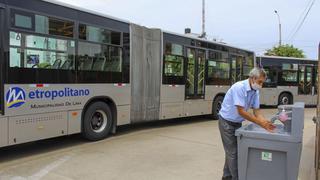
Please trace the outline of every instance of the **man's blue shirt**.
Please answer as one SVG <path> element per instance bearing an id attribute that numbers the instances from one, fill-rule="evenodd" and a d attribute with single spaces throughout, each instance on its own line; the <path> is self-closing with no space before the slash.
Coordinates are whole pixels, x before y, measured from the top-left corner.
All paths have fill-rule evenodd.
<path id="1" fill-rule="evenodd" d="M 247 111 L 251 108 L 256 109 L 260 109 L 259 91 L 256 91 L 252 89 L 250 85 L 249 80 L 245 80 L 236 83 L 229 89 L 224 98 L 224 100 L 222 104 L 222 107 L 219 113 L 220 116 L 225 119 L 232 122 L 240 123 L 244 121 L 243 117 L 239 115 L 237 108 L 237 106 L 241 106 L 242 107 Z"/>

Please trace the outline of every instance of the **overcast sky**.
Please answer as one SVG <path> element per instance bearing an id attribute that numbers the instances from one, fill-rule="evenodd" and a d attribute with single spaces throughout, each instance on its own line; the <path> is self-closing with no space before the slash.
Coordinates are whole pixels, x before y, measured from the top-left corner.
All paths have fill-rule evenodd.
<path id="1" fill-rule="evenodd" d="M 317 48 L 320 40 L 320 2 L 317 0 L 305 22 L 301 29 L 291 41 L 290 35 L 302 14 L 308 5 L 313 0 L 211 0 L 206 0 L 207 21 L 206 30 L 208 35 L 212 38 L 222 39 L 226 43 L 255 51 L 258 55 L 263 53 L 265 49 L 270 48 L 277 44 L 279 40 L 278 32 L 278 20 L 274 10 L 278 10 L 281 18 L 283 29 L 283 39 L 284 43 L 290 43 L 304 50 L 308 58 L 317 58 L 318 54 Z M 185 27 L 190 27 L 194 33 L 201 33 L 201 14 L 202 0 L 63 0 L 63 2 L 82 7 L 126 20 L 135 23 L 149 27 L 155 27 L 174 32 L 183 33 Z"/>

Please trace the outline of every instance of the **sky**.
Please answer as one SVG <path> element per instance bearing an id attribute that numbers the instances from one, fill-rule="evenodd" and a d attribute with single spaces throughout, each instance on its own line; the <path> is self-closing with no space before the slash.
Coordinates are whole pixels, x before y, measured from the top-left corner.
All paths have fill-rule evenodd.
<path id="1" fill-rule="evenodd" d="M 266 49 L 271 48 L 279 44 L 279 36 L 278 19 L 273 10 L 278 10 L 281 19 L 283 42 L 285 44 L 291 44 L 303 50 L 308 58 L 314 59 L 318 59 L 318 45 L 320 41 L 320 0 L 316 1 L 305 22 L 295 37 L 291 38 L 295 27 L 305 10 L 312 0 L 215 0 L 206 0 L 206 31 L 210 39 L 217 39 L 231 45 L 255 51 L 257 55 L 263 54 Z M 186 27 L 191 28 L 193 33 L 201 33 L 202 15 L 202 0 L 88 0 L 63 0 L 63 2 L 82 7 L 132 22 L 141 25 L 148 27 L 157 28 L 178 33 L 183 33 Z"/>

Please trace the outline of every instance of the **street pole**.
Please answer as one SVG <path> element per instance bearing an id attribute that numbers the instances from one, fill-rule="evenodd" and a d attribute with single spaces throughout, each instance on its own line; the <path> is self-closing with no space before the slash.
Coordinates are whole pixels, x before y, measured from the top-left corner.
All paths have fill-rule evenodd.
<path id="1" fill-rule="evenodd" d="M 205 27 L 206 23 L 205 14 L 206 13 L 205 10 L 205 0 L 202 0 L 202 32 L 201 36 L 202 38 L 206 38 L 206 34 Z"/>
<path id="2" fill-rule="evenodd" d="M 273 11 L 275 12 L 278 18 L 279 26 L 279 48 L 282 44 L 282 28 L 280 16 L 277 10 Z"/>

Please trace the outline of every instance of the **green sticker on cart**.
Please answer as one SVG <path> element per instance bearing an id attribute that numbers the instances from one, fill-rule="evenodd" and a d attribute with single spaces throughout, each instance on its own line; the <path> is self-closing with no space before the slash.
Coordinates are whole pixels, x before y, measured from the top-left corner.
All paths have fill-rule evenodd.
<path id="1" fill-rule="evenodd" d="M 262 160 L 265 161 L 272 161 L 272 153 L 266 152 L 262 152 Z"/>

